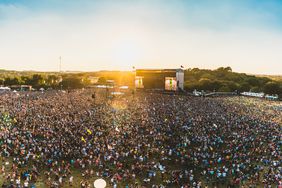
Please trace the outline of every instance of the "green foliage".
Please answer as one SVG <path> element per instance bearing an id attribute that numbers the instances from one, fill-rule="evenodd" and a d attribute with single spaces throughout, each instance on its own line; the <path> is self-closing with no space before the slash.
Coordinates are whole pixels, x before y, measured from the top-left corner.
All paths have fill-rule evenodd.
<path id="1" fill-rule="evenodd" d="M 63 89 L 76 89 L 83 88 L 84 86 L 82 82 L 82 79 L 79 77 L 70 76 L 63 78 L 62 82 L 59 84 L 61 84 Z"/>
<path id="2" fill-rule="evenodd" d="M 262 92 L 262 90 L 257 86 L 255 86 L 251 88 L 250 91 L 253 92 Z"/>
<path id="3" fill-rule="evenodd" d="M 101 84 L 106 84 L 107 82 L 106 78 L 105 77 L 101 77 L 98 79 L 98 83 Z"/>
<path id="4" fill-rule="evenodd" d="M 281 84 L 277 83 L 279 82 L 269 81 L 271 82 L 267 82 L 264 86 L 263 90 L 265 93 L 272 94 L 280 94 L 282 93 L 282 89 Z"/>
<path id="5" fill-rule="evenodd" d="M 282 82 L 272 80 L 266 77 L 259 77 L 242 73 L 238 73 L 232 72 L 231 67 L 221 67 L 215 70 L 201 69 L 196 68 L 185 70 L 185 82 L 184 86 L 187 91 L 199 90 L 212 91 L 221 91 L 223 92 L 238 91 L 242 92 L 245 91 L 264 92 L 268 94 L 281 94 Z"/>
<path id="6" fill-rule="evenodd" d="M 51 74 L 53 75 L 48 75 L 45 83 L 46 85 L 52 88 L 54 88 L 58 87 L 58 85 L 60 81 L 60 76 L 55 75 Z"/>
<path id="7" fill-rule="evenodd" d="M 33 74 L 31 78 L 27 79 L 26 83 L 29 85 L 31 85 L 35 88 L 37 89 L 43 86 L 44 84 L 44 80 L 42 75 L 38 74 Z"/>
<path id="8" fill-rule="evenodd" d="M 11 78 L 9 77 L 5 79 L 4 83 L 7 85 L 18 85 L 20 82 L 18 78 L 17 77 Z"/>
<path id="9" fill-rule="evenodd" d="M 185 81 L 184 86 L 186 91 L 200 90 L 211 91 L 241 91 L 239 92 L 247 91 L 264 92 L 267 94 L 277 94 L 282 95 L 282 78 L 276 75 L 274 81 L 271 77 L 248 75 L 244 73 L 233 73 L 231 67 L 220 67 L 214 70 L 194 68 L 185 70 Z M 8 86 L 15 85 L 32 85 L 34 89 L 45 88 L 52 88 L 56 89 L 61 87 L 65 89 L 81 88 L 91 85 L 89 77 L 99 77 L 98 84 L 106 84 L 106 80 L 114 80 L 117 85 L 126 85 L 130 87 L 134 87 L 134 73 L 129 71 L 103 71 L 95 72 L 73 73 L 62 73 L 50 72 L 46 73 L 42 72 L 28 72 L 6 71 L 2 70 L 0 77 L 0 85 L 4 85 Z"/>

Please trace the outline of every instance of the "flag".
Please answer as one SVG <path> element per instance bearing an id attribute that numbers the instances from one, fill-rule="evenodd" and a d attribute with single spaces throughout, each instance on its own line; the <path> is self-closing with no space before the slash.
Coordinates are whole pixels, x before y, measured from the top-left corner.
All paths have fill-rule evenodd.
<path id="1" fill-rule="evenodd" d="M 87 132 L 90 136 L 92 133 L 93 132 L 89 129 L 87 129 Z"/>
<path id="2" fill-rule="evenodd" d="M 86 143 L 86 141 L 82 135 L 81 140 L 82 141 Z"/>

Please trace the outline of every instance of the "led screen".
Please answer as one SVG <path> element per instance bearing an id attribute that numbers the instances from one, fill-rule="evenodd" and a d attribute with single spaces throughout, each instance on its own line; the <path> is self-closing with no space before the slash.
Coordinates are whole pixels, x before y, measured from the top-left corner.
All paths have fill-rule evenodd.
<path id="1" fill-rule="evenodd" d="M 167 90 L 176 91 L 177 87 L 177 82 L 176 77 L 165 77 L 165 90 Z"/>

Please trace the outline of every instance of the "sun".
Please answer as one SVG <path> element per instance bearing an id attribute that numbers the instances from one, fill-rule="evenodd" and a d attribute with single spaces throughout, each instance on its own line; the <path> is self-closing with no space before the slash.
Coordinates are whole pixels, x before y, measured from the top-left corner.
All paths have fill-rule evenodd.
<path id="1" fill-rule="evenodd" d="M 137 39 L 128 37 L 124 37 L 116 41 L 113 46 L 112 53 L 113 63 L 114 61 L 115 65 L 119 67 L 119 69 L 129 69 L 141 60 L 143 51 L 142 45 L 141 44 Z"/>

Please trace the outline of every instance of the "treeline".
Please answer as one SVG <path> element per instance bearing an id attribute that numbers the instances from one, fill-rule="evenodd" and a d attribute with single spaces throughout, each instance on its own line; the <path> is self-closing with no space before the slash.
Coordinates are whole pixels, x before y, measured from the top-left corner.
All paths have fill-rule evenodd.
<path id="1" fill-rule="evenodd" d="M 243 73 L 234 73 L 230 67 L 221 67 L 214 70 L 194 68 L 185 70 L 185 82 L 184 86 L 186 91 L 202 90 L 207 91 L 231 92 L 236 91 L 241 92 L 245 91 L 262 92 L 269 94 L 282 94 L 282 80 L 278 79 L 274 80 L 268 77 L 260 77 Z M 51 88 L 55 89 L 60 88 L 67 89 L 82 88 L 93 84 L 92 79 L 94 77 L 99 78 L 97 83 L 105 84 L 107 80 L 114 80 L 117 85 L 127 85 L 133 88 L 134 80 L 134 73 L 129 71 L 104 71 L 94 72 L 72 73 L 60 73 L 52 72 L 54 73 L 40 72 L 28 72 L 8 71 L 0 70 L 0 85 L 10 86 L 13 85 L 32 85 L 34 89 L 45 88 L 46 89 Z"/>
<path id="2" fill-rule="evenodd" d="M 201 69 L 196 68 L 190 69 L 185 70 L 185 88 L 187 91 L 200 90 L 208 91 L 231 92 L 236 91 L 241 92 L 246 91 L 259 92 L 263 92 L 269 94 L 282 94 L 282 82 L 273 80 L 267 77 L 259 77 L 252 75 L 248 75 L 244 73 L 240 73 L 232 72 L 231 67 L 221 67 L 215 70 Z"/>
<path id="3" fill-rule="evenodd" d="M 76 74 L 64 75 L 52 75 L 54 74 L 48 75 L 34 74 L 30 76 L 24 76 L 16 77 L 18 76 L 8 77 L 0 80 L 0 84 L 2 82 L 0 85 L 10 86 L 17 85 L 31 85 L 34 89 L 38 89 L 42 88 L 46 89 L 50 88 L 55 89 L 61 89 L 59 88 L 66 89 L 76 89 L 85 87 L 89 85 L 90 83 L 88 79 L 82 76 Z"/>
<path id="4" fill-rule="evenodd" d="M 60 73 L 54 72 L 29 72 L 25 71 L 21 72 L 17 71 L 10 71 L 0 70 L 0 85 L 6 86 L 21 85 L 31 85 L 34 89 L 38 89 L 42 88 L 46 89 L 50 88 L 55 89 L 77 89 L 87 87 L 93 84 L 93 79 L 98 78 L 98 84 L 106 84 L 108 80 L 113 80 L 118 85 L 127 85 L 133 87 L 134 74 L 132 72 L 114 71 L 85 72 L 77 73 L 72 73 L 64 72 Z"/>

